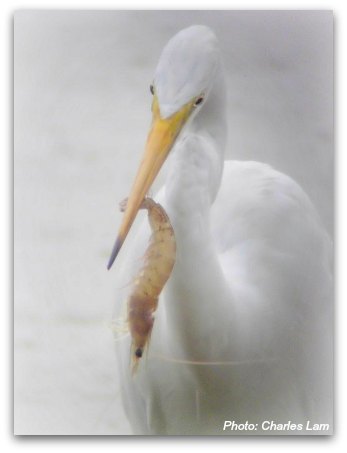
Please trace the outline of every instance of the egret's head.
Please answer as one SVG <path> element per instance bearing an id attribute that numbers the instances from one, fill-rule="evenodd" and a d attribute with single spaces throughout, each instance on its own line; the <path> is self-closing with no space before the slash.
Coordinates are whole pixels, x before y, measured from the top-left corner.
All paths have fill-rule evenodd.
<path id="1" fill-rule="evenodd" d="M 154 95 L 157 96 L 161 118 L 167 118 L 179 111 L 185 104 L 198 101 L 198 100 L 207 96 L 214 78 L 220 59 L 220 55 L 217 40 L 213 32 L 207 26 L 192 26 L 177 33 L 168 43 L 163 50 L 155 73 L 153 87 Z"/>
<path id="2" fill-rule="evenodd" d="M 166 45 L 161 55 L 155 74 L 151 90 L 153 94 L 152 111 L 153 116 L 151 129 L 148 135 L 145 152 L 132 188 L 128 201 L 122 224 L 108 264 L 109 269 L 112 265 L 136 216 L 142 202 L 181 131 L 183 127 L 191 117 L 202 109 L 208 96 L 216 74 L 220 60 L 220 55 L 216 37 L 208 27 L 202 26 L 192 26 L 177 33 Z"/>

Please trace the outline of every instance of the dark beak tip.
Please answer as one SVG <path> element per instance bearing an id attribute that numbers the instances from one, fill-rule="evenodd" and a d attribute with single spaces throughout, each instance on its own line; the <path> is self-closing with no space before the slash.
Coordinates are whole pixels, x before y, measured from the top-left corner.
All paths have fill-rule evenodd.
<path id="1" fill-rule="evenodd" d="M 107 270 L 110 270 L 120 250 L 123 243 L 123 241 L 119 236 L 116 240 L 112 250 L 110 258 L 107 265 Z"/>

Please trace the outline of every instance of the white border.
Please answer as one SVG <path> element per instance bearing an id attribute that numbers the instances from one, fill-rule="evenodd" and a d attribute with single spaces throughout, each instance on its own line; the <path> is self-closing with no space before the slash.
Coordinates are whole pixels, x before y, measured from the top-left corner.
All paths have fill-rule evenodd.
<path id="1" fill-rule="evenodd" d="M 0 169 L 1 204 L 2 218 L 0 225 L 1 274 L 4 278 L 1 282 L 1 308 L 0 341 L 2 352 L 1 357 L 5 358 L 0 374 L 1 386 L 0 445 L 6 453 L 22 449 L 36 451 L 41 449 L 73 451 L 89 451 L 93 449 L 135 448 L 142 452 L 153 452 L 163 448 L 170 451 L 178 449 L 188 450 L 194 447 L 207 451 L 212 448 L 224 451 L 241 447 L 247 451 L 255 449 L 259 452 L 276 450 L 291 451 L 298 448 L 314 452 L 324 449 L 331 451 L 340 451 L 347 446 L 346 413 L 347 402 L 346 343 L 346 283 L 347 279 L 346 242 L 343 233 L 347 231 L 346 212 L 345 208 L 347 196 L 346 133 L 346 90 L 343 83 L 347 81 L 346 61 L 347 49 L 346 43 L 347 23 L 346 2 L 339 0 L 325 1 L 285 2 L 281 1 L 264 3 L 260 1 L 243 2 L 227 1 L 212 2 L 202 1 L 189 2 L 185 1 L 147 3 L 138 1 L 75 1 L 30 1 L 2 0 L 0 4 L 1 19 L 0 28 L 2 36 L 1 43 L 1 53 L 2 59 L 0 103 L 0 124 L 3 126 Z M 335 86 L 336 188 L 337 257 L 336 314 L 336 364 L 335 411 L 336 415 L 335 434 L 332 438 L 292 437 L 280 437 L 253 438 L 249 437 L 227 438 L 152 438 L 148 439 L 131 437 L 68 437 L 14 438 L 12 434 L 12 207 L 12 28 L 12 18 L 14 10 L 22 8 L 29 9 L 39 8 L 46 9 L 163 9 L 168 9 L 329 9 L 334 11 L 335 23 Z"/>

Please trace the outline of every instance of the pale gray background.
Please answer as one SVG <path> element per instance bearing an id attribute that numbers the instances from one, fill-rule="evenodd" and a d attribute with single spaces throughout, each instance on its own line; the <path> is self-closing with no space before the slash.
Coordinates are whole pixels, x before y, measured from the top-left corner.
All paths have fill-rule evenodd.
<path id="1" fill-rule="evenodd" d="M 15 148 L 15 363 L 15 433 L 20 434 L 122 434 L 131 433 L 121 406 L 111 331 L 108 326 L 115 301 L 115 270 L 107 273 L 106 264 L 120 219 L 116 204 L 127 194 L 142 152 L 150 119 L 150 101 L 149 84 L 162 47 L 175 32 L 194 23 L 210 25 L 216 32 L 224 55 L 228 74 L 230 132 L 227 158 L 267 162 L 296 179 L 311 197 L 330 234 L 333 230 L 333 20 L 332 12 L 216 12 L 158 11 L 146 12 L 20 11 L 15 14 L 14 28 Z"/>

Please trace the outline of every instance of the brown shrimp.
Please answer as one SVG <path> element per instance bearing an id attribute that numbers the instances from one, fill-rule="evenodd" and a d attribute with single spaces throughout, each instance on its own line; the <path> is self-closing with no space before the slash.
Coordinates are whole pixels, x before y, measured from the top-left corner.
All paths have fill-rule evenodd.
<path id="1" fill-rule="evenodd" d="M 141 204 L 140 209 L 147 209 L 149 222 L 152 233 L 148 247 L 144 256 L 144 264 L 134 282 L 132 290 L 127 302 L 127 319 L 130 332 L 132 339 L 131 351 L 132 373 L 136 372 L 141 357 L 149 342 L 154 322 L 154 313 L 157 309 L 159 296 L 173 269 L 176 256 L 176 243 L 173 228 L 165 211 L 160 204 L 156 203 L 150 198 L 145 198 Z M 127 198 L 120 205 L 121 210 L 124 211 L 127 202 Z"/>

